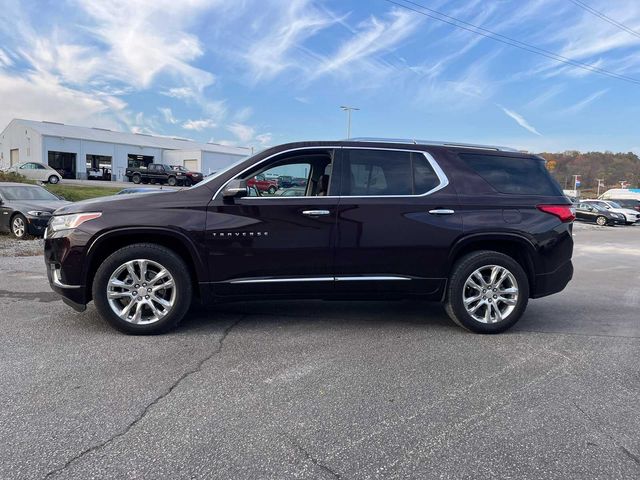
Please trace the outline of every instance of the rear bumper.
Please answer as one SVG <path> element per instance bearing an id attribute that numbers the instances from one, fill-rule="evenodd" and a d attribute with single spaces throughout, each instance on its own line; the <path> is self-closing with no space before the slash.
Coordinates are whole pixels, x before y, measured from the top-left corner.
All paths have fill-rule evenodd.
<path id="1" fill-rule="evenodd" d="M 569 260 L 554 271 L 550 273 L 536 275 L 534 287 L 530 295 L 531 298 L 538 298 L 554 294 L 563 290 L 572 278 L 573 276 L 574 269 L 571 261 Z"/>

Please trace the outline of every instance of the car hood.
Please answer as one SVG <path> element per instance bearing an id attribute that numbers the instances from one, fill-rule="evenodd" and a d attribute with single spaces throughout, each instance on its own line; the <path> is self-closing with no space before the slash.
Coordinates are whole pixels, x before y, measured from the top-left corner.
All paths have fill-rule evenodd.
<path id="1" fill-rule="evenodd" d="M 59 215 L 89 212 L 116 211 L 122 209 L 130 210 L 134 204 L 135 208 L 139 208 L 143 205 L 149 205 L 150 209 L 160 199 L 166 199 L 166 192 L 159 192 L 157 193 L 136 193 L 116 195 L 100 197 L 81 201 L 70 204 L 57 209 L 54 214 Z"/>
<path id="2" fill-rule="evenodd" d="M 16 200 L 14 201 L 7 201 L 7 206 L 11 206 L 13 209 L 24 211 L 35 210 L 52 212 L 59 208 L 64 207 L 72 203 L 67 201 L 61 200 Z"/>
<path id="3" fill-rule="evenodd" d="M 629 215 L 637 215 L 639 212 L 635 210 L 622 208 L 618 209 L 619 208 L 611 208 L 610 211 L 617 213 Z"/>

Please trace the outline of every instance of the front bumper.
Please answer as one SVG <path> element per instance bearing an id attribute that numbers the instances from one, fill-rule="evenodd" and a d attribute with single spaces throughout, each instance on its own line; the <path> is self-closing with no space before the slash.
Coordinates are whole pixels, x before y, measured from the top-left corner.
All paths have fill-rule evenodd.
<path id="1" fill-rule="evenodd" d="M 64 302 L 79 311 L 83 311 L 90 300 L 85 284 L 83 267 L 86 261 L 85 248 L 88 238 L 88 234 L 76 229 L 48 234 L 45 242 L 44 255 L 48 279 L 52 290 L 61 295 Z"/>
<path id="2" fill-rule="evenodd" d="M 26 215 L 27 225 L 27 231 L 29 235 L 36 236 L 43 236 L 49 221 L 51 217 L 50 215 L 42 216 L 38 216 Z"/>
<path id="3" fill-rule="evenodd" d="M 553 272 L 544 274 L 539 274 L 535 276 L 535 282 L 531 294 L 530 293 L 531 298 L 538 298 L 550 295 L 562 291 L 573 277 L 574 268 L 570 259 Z"/>

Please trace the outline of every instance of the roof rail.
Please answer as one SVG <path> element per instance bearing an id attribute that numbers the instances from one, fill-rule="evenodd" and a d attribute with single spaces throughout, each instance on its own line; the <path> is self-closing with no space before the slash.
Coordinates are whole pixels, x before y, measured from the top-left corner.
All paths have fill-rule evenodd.
<path id="1" fill-rule="evenodd" d="M 519 150 L 512 148 L 499 146 L 464 143 L 445 141 L 422 140 L 416 139 L 377 138 L 375 137 L 356 137 L 345 141 L 364 142 L 395 143 L 420 145 L 441 146 L 463 148 L 469 148 L 487 150 L 497 151 L 518 152 Z"/>

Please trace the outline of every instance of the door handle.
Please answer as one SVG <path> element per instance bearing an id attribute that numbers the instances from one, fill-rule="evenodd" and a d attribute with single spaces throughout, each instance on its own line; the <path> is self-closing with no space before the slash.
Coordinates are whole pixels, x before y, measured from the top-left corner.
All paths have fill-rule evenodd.
<path id="1" fill-rule="evenodd" d="M 433 209 L 429 211 L 430 214 L 435 215 L 451 215 L 455 213 L 455 211 L 451 209 Z"/>
<path id="2" fill-rule="evenodd" d="M 316 216 L 322 216 L 329 215 L 331 211 L 327 210 L 306 210 L 302 212 L 303 215 L 315 217 Z"/>

